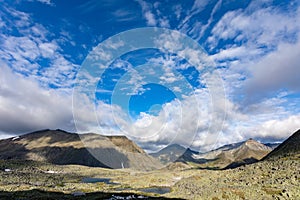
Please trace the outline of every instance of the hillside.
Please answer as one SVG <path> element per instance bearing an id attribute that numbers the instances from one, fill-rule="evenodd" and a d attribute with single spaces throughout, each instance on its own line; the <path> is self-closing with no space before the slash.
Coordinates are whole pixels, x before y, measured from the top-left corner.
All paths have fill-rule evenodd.
<path id="1" fill-rule="evenodd" d="M 148 155 L 139 147 L 133 142 L 124 136 L 104 136 L 92 133 L 86 134 L 80 134 L 70 133 L 60 130 L 42 130 L 23 135 L 18 137 L 0 140 L 0 159 L 12 159 L 42 161 L 57 164 L 77 164 L 95 167 L 116 168 L 132 168 L 142 170 L 147 170 L 159 168 L 161 165 L 157 160 Z"/>
<path id="2" fill-rule="evenodd" d="M 300 129 L 294 133 L 286 140 L 277 147 L 271 152 L 262 159 L 264 160 L 270 160 L 287 157 L 293 157 L 300 158 Z"/>

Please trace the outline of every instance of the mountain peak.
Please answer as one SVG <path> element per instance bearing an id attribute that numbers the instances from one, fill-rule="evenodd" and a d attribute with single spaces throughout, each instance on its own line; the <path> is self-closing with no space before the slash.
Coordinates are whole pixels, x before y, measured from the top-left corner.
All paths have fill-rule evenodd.
<path id="1" fill-rule="evenodd" d="M 260 143 L 252 138 L 250 138 L 243 143 L 247 145 L 253 144 Z"/>
<path id="2" fill-rule="evenodd" d="M 244 142 L 244 145 L 253 150 L 260 150 L 267 151 L 271 151 L 271 148 L 257 141 L 252 138 L 250 138 Z"/>

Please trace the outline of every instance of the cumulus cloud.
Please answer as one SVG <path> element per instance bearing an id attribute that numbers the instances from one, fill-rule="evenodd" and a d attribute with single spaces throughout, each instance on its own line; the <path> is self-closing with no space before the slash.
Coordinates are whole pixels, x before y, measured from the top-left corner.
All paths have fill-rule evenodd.
<path id="1" fill-rule="evenodd" d="M 266 97 L 271 94 L 278 91 L 283 89 L 295 92 L 300 92 L 300 81 L 299 77 L 300 71 L 299 65 L 300 61 L 300 43 L 299 41 L 295 44 L 288 44 L 284 43 L 279 45 L 277 50 L 269 54 L 263 58 L 257 63 L 254 64 L 250 70 L 252 73 L 252 77 L 246 81 L 246 90 L 248 99 L 260 97 Z"/>
<path id="2" fill-rule="evenodd" d="M 1 62 L 0 85 L 0 130 L 1 138 L 3 138 L 28 132 L 46 128 L 55 129 L 59 128 L 67 131 L 92 132 L 103 134 L 112 134 L 121 133 L 114 130 L 114 128 L 116 123 L 121 124 L 123 119 L 122 112 L 119 107 L 106 104 L 100 102 L 97 106 L 93 103 L 85 96 L 80 96 L 80 101 L 73 105 L 77 107 L 72 106 L 72 99 L 73 89 L 57 89 L 45 88 L 40 85 L 39 82 L 32 77 L 25 77 L 16 73 L 9 67 L 5 64 Z M 75 108 L 77 119 L 76 117 L 74 122 L 73 113 Z M 114 114 L 119 118 L 114 119 Z"/>
<path id="3" fill-rule="evenodd" d="M 241 106 L 248 106 L 249 103 L 254 104 L 280 91 L 299 92 L 299 82 L 297 76 L 299 69 L 296 64 L 299 62 L 299 28 L 300 21 L 299 8 L 289 8 L 289 13 L 273 6 L 266 6 L 262 4 L 252 2 L 247 8 L 227 12 L 214 26 L 207 41 L 209 47 L 213 49 L 218 46 L 222 41 L 228 44 L 221 49 L 218 49 L 216 54 L 210 56 L 218 65 L 225 68 L 218 70 L 225 81 L 225 86 L 229 96 L 240 99 L 238 96 L 243 96 L 244 102 L 236 102 L 244 104 Z"/>
<path id="4" fill-rule="evenodd" d="M 284 119 L 273 120 L 269 120 L 263 123 L 257 127 L 253 128 L 253 133 L 252 135 L 256 138 L 273 142 L 277 140 L 277 141 L 281 141 L 286 139 L 287 138 L 293 133 L 300 129 L 299 125 L 300 123 L 300 115 L 292 115 Z"/>
<path id="5" fill-rule="evenodd" d="M 211 32 L 205 44 L 215 53 L 210 58 L 192 48 L 184 48 L 185 43 L 178 40 L 179 33 L 171 35 L 167 34 L 157 40 L 159 47 L 167 52 L 177 53 L 180 60 L 175 56 L 157 57 L 148 61 L 160 67 L 133 68 L 129 63 L 117 62 L 114 66 L 127 72 L 119 81 L 120 91 L 124 91 L 127 101 L 129 96 L 143 91 L 143 85 L 153 81 L 165 86 L 177 94 L 174 101 L 161 105 L 162 109 L 157 115 L 141 113 L 137 120 L 130 118 L 126 109 L 116 104 L 108 104 L 100 101 L 96 102 L 89 95 L 75 94 L 74 106 L 72 108 L 72 93 L 71 88 L 74 84 L 73 80 L 79 66 L 71 62 L 64 53 L 59 39 L 53 39 L 50 31 L 40 24 L 33 22 L 30 15 L 11 8 L 5 8 L 3 12 L 10 16 L 5 22 L 0 18 L 0 27 L 4 30 L 0 36 L 2 43 L 0 49 L 1 64 L 0 83 L 0 138 L 44 128 L 59 128 L 75 132 L 74 122 L 78 132 L 94 132 L 110 135 L 126 135 L 148 150 L 154 151 L 171 143 L 177 143 L 192 147 L 197 150 L 204 151 L 229 143 L 242 141 L 251 137 L 265 141 L 283 140 L 298 128 L 300 117 L 292 108 L 298 106 L 297 102 L 288 110 L 284 105 L 288 100 L 283 96 L 267 98 L 245 105 L 241 104 L 241 99 L 247 94 L 246 98 L 286 89 L 290 92 L 299 92 L 300 83 L 297 76 L 300 72 L 298 68 L 300 44 L 297 39 L 299 30 L 299 10 L 295 9 L 288 13 L 271 6 L 262 6 L 252 3 L 247 8 L 227 12 L 217 21 L 217 13 L 222 6 L 221 0 L 211 6 L 212 12 L 206 21 L 195 20 L 205 9 L 210 1 L 194 1 L 191 9 L 184 9 L 180 4 L 172 8 L 177 20 L 182 20 L 176 28 L 198 40 Z M 138 0 L 142 13 L 147 25 L 152 26 L 170 27 L 170 17 L 163 14 L 159 2 L 152 4 L 142 0 Z M 186 70 L 192 64 L 199 72 L 198 80 L 202 85 L 192 91 L 182 87 L 189 84 L 181 80 L 177 70 Z M 120 22 L 133 19 L 133 14 L 121 9 L 112 13 Z M 86 72 L 80 81 L 85 82 L 87 86 L 95 84 L 100 79 Z M 91 55 L 106 60 L 111 60 L 108 50 Z M 117 49 L 123 47 L 124 43 L 120 41 L 116 43 L 107 43 L 107 49 Z M 206 66 L 215 67 L 211 59 L 217 63 L 218 69 L 212 68 L 206 73 Z M 19 32 L 13 36 L 11 23 L 15 25 Z M 72 40 L 68 33 L 64 33 L 64 42 Z M 113 91 L 104 89 L 97 91 L 114 95 Z M 179 62 L 182 57 L 188 58 L 189 64 Z M 43 3 L 51 4 L 51 0 L 38 0 Z M 218 72 L 222 79 L 211 75 Z M 229 43 L 219 48 L 220 42 Z M 75 122 L 72 114 L 75 108 Z M 48 62 L 37 62 L 44 59 Z M 125 89 L 132 89 L 131 93 Z"/>
<path id="6" fill-rule="evenodd" d="M 20 75 L 15 74 L 9 67 L 2 63 L 1 62 L 0 85 L 0 122 L 1 132 L 8 134 L 16 134 L 47 128 L 60 128 L 68 130 L 74 130 L 72 119 L 71 100 L 70 95 L 68 92 L 51 89 L 45 89 L 39 86 L 37 82 L 29 78 L 26 78 Z"/>
<path id="7" fill-rule="evenodd" d="M 173 101 L 162 105 L 162 109 L 157 116 L 144 113 L 141 113 L 136 121 L 130 119 L 127 112 L 113 105 L 101 103 L 97 110 L 99 116 L 98 119 L 103 133 L 125 135 L 136 142 L 148 151 L 156 151 L 160 148 L 172 143 L 178 143 L 199 151 L 207 151 L 229 143 L 238 142 L 253 138 L 263 141 L 273 142 L 277 141 L 281 141 L 291 134 L 299 124 L 299 116 L 293 115 L 281 107 L 282 111 L 278 110 L 280 103 L 275 99 L 272 101 L 269 100 L 262 103 L 255 109 L 246 113 L 241 110 L 237 104 L 226 98 L 216 100 L 212 102 L 210 98 L 211 95 L 208 89 L 203 88 L 196 90 L 194 95 L 186 96 L 183 100 L 176 99 Z M 274 109 L 277 109 L 275 117 L 274 115 Z M 225 116 L 221 114 L 225 112 Z"/>

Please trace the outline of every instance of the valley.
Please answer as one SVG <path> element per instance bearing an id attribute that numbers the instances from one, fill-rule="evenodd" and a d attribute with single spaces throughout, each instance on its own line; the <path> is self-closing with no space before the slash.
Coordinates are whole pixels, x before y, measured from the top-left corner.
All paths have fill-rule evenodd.
<path id="1" fill-rule="evenodd" d="M 1 180 L 0 185 L 1 191 L 0 196 L 5 197 L 4 192 L 13 192 L 16 198 L 22 197 L 22 195 L 17 195 L 16 191 L 28 191 L 37 190 L 66 194 L 72 197 L 76 192 L 84 193 L 86 198 L 90 194 L 97 192 L 119 195 L 130 194 L 166 198 L 199 199 L 287 199 L 299 199 L 300 195 L 299 190 L 300 184 L 300 158 L 295 157 L 291 159 L 280 159 L 275 162 L 271 161 L 265 161 L 233 169 L 225 170 L 202 170 L 190 168 L 179 168 L 171 170 L 166 169 L 162 169 L 154 171 L 145 172 L 127 169 L 108 169 L 75 165 L 53 165 L 45 163 L 31 162 L 1 161 L 1 169 L 10 167 L 12 171 L 8 172 L 1 170 Z M 170 188 L 170 192 L 162 194 L 141 191 L 140 188 Z M 99 182 L 91 183 L 85 183 L 81 181 L 87 177 L 110 179 L 110 183 Z M 101 199 L 99 194 L 93 194 L 90 199 L 95 198 Z"/>
<path id="2" fill-rule="evenodd" d="M 229 199 L 299 199 L 300 195 L 299 191 L 300 185 L 300 158 L 299 145 L 300 131 L 298 131 L 276 148 L 261 161 L 231 169 L 222 170 L 220 169 L 206 169 L 196 163 L 178 161 L 170 163 L 162 167 L 152 170 L 129 168 L 112 169 L 94 166 L 94 167 L 75 164 L 52 164 L 43 160 L 32 161 L 23 159 L 0 159 L 0 199 L 37 199 L 36 196 L 46 199 L 70 199 L 74 198 L 93 199 L 159 198 L 160 199 L 174 198 L 185 199 Z M 0 147 L 4 148 L 3 139 Z M 1 157 L 5 153 L 0 153 Z"/>

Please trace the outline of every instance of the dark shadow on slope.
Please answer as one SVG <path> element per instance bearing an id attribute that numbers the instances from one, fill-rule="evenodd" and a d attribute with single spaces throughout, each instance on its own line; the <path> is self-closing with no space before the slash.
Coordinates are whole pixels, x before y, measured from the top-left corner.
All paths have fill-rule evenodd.
<path id="1" fill-rule="evenodd" d="M 116 168 L 122 168 L 122 162 L 124 167 L 129 167 L 129 161 L 126 156 L 115 149 L 111 148 L 96 148 L 90 149 L 84 148 L 62 147 L 44 147 L 40 148 L 33 149 L 29 152 L 35 153 L 41 156 L 46 158 L 48 162 L 55 164 L 63 165 L 70 164 L 75 164 L 88 166 L 93 167 Z M 93 152 L 93 156 L 91 153 L 89 152 Z"/>
<path id="2" fill-rule="evenodd" d="M 294 133 L 288 138 L 283 142 L 267 155 L 263 158 L 262 157 L 261 161 L 268 160 L 275 160 L 280 158 L 295 157 L 293 156 L 299 157 L 300 153 L 300 129 Z"/>
<path id="3" fill-rule="evenodd" d="M 259 161 L 258 159 L 251 157 L 252 158 L 248 158 L 244 159 L 241 161 L 234 162 L 228 165 L 224 168 L 223 168 L 224 170 L 228 169 L 232 169 L 242 166 L 255 163 Z"/>
<path id="4" fill-rule="evenodd" d="M 230 164 L 223 168 L 217 167 L 209 167 L 211 166 L 203 167 L 199 166 L 195 168 L 191 168 L 193 169 L 208 170 L 217 170 L 215 171 L 224 170 L 238 168 L 238 167 L 247 165 L 259 162 L 260 161 L 252 157 L 251 158 L 247 158 L 240 161 L 230 163 Z M 214 160 L 216 160 L 215 158 Z"/>
<path id="5" fill-rule="evenodd" d="M 198 167 L 195 169 L 204 170 L 212 170 L 216 171 L 223 170 L 221 168 L 217 167 Z"/>
<path id="6" fill-rule="evenodd" d="M 20 160 L 28 158 L 26 156 L 28 152 L 29 154 L 29 150 L 24 147 L 25 146 L 20 144 L 14 143 L 7 143 L 6 140 L 2 140 L 1 142 L 0 140 L 0 159 L 5 160 L 15 159 Z"/>
<path id="7" fill-rule="evenodd" d="M 0 159 L 5 160 L 30 160 L 45 161 L 54 164 L 62 165 L 69 164 L 75 164 L 88 166 L 93 167 L 116 168 L 129 167 L 129 161 L 126 155 L 112 148 L 100 148 L 90 149 L 91 152 L 93 152 L 93 156 L 86 148 L 62 147 L 47 147 L 35 148 L 30 150 L 26 149 L 23 145 L 14 143 L 7 143 L 0 146 Z M 36 156 L 38 158 L 32 158 L 32 155 Z M 31 156 L 28 156 L 30 152 Z M 46 160 L 40 160 L 44 158 Z"/>
<path id="8" fill-rule="evenodd" d="M 60 192 L 52 192 L 35 189 L 32 190 L 22 191 L 9 192 L 5 191 L 0 191 L 0 199 L 3 200 L 15 200 L 19 199 L 34 200 L 55 200 L 59 199 L 63 200 L 82 199 L 87 200 L 118 199 L 169 199 L 171 198 L 157 197 L 153 197 L 147 196 L 131 193 L 109 193 L 99 192 L 87 193 L 82 196 L 75 196 L 71 194 L 67 194 Z"/>

